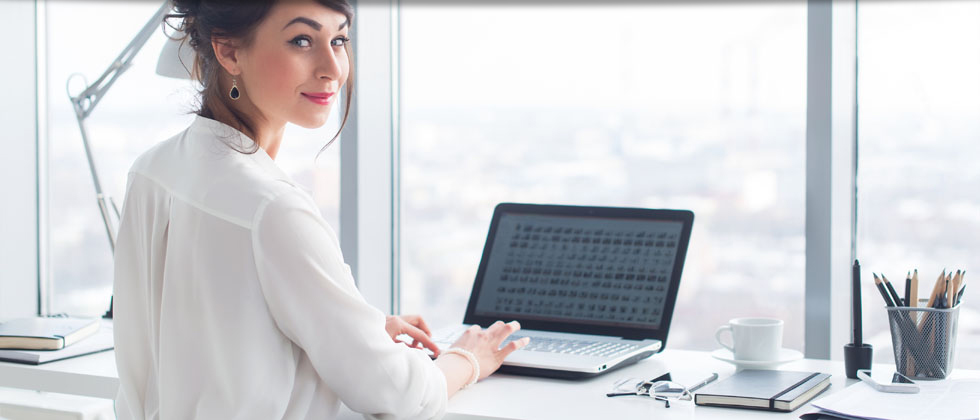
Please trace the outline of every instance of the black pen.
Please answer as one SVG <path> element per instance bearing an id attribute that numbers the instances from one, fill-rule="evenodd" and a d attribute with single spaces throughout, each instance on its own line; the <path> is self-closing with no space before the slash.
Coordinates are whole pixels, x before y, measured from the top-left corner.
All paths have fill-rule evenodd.
<path id="1" fill-rule="evenodd" d="M 852 269 L 852 341 L 855 347 L 860 347 L 863 343 L 862 320 L 861 300 L 860 277 L 860 266 L 859 261 L 855 259 Z"/>

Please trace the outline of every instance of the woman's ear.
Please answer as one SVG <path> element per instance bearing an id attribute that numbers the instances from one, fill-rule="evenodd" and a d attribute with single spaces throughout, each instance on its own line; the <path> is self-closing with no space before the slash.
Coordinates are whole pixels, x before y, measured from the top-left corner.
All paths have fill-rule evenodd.
<path id="1" fill-rule="evenodd" d="M 238 76 L 241 72 L 239 65 L 239 48 L 233 44 L 233 41 L 226 39 L 220 39 L 213 37 L 211 41 L 213 50 L 216 58 L 219 63 L 227 72 L 233 76 Z"/>

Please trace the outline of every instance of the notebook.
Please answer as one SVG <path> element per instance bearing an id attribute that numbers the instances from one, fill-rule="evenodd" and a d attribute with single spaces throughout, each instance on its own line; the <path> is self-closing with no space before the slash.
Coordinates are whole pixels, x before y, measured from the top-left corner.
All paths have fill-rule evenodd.
<path id="1" fill-rule="evenodd" d="M 469 325 L 489 326 L 497 320 L 521 322 L 522 329 L 502 344 L 527 336 L 532 339 L 528 346 L 509 355 L 500 372 L 569 378 L 594 376 L 637 361 L 663 350 L 666 342 L 693 222 L 693 213 L 685 210 L 671 210 L 502 203 L 495 208 L 462 325 L 439 330 L 433 337 L 441 349 L 448 348 Z"/>
<path id="2" fill-rule="evenodd" d="M 0 349 L 49 350 L 56 350 L 61 349 L 95 333 L 99 327 L 99 319 L 86 319 L 55 317 L 35 317 L 31 318 L 14 319 L 0 324 Z"/>
<path id="3" fill-rule="evenodd" d="M 72 345 L 59 350 L 14 350 L 0 349 L 0 362 L 9 362 L 33 365 L 37 365 L 107 351 L 113 349 L 113 333 L 111 321 L 103 321 L 101 328 L 91 336 Z"/>
<path id="4" fill-rule="evenodd" d="M 756 409 L 787 412 L 793 411 L 816 396 L 830 385 L 830 375 L 822 373 L 764 370 L 743 370 L 722 381 L 706 386 L 694 396 L 697 405 Z"/>

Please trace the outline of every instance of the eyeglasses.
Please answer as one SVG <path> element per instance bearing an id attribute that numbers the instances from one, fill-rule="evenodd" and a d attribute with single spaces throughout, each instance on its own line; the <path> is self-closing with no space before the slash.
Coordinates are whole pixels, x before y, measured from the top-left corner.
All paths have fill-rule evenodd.
<path id="1" fill-rule="evenodd" d="M 659 381 L 645 380 L 634 378 L 626 378 L 615 383 L 612 391 L 606 394 L 607 397 L 628 396 L 639 396 L 650 397 L 658 401 L 663 401 L 665 404 L 665 408 L 670 408 L 670 400 L 691 401 L 693 397 L 688 388 L 675 382 L 667 381 Z"/>

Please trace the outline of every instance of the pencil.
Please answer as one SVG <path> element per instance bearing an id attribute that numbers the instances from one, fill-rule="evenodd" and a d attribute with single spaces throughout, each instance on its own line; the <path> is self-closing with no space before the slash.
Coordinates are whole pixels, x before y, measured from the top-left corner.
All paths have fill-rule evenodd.
<path id="1" fill-rule="evenodd" d="M 932 290 L 931 290 L 926 306 L 928 308 L 935 308 L 936 301 L 940 293 L 940 289 L 942 282 L 946 276 L 945 269 L 937 279 Z M 925 326 L 927 317 L 929 318 L 928 313 L 919 320 L 919 329 L 922 330 Z"/>
<path id="2" fill-rule="evenodd" d="M 950 308 L 956 305 L 956 298 L 959 291 L 962 277 L 961 270 L 957 270 L 955 277 L 953 279 L 952 284 L 950 288 L 950 294 L 948 298 Z"/>
<path id="3" fill-rule="evenodd" d="M 909 271 L 905 280 L 905 287 L 904 302 L 905 306 L 910 307 L 915 306 L 911 302 L 911 272 Z"/>
<path id="4" fill-rule="evenodd" d="M 901 297 L 900 297 L 892 284 L 886 278 L 883 273 L 881 276 L 882 281 L 896 306 L 903 306 Z"/>
<path id="5" fill-rule="evenodd" d="M 933 308 L 936 300 L 941 292 L 940 293 L 940 288 L 942 283 L 946 276 L 945 268 L 942 273 L 936 281 L 930 295 L 929 299 L 926 306 L 929 308 Z"/>
<path id="6" fill-rule="evenodd" d="M 912 276 L 910 288 L 910 301 L 908 306 L 913 307 L 918 307 L 918 278 L 917 269 L 915 269 Z"/>
<path id="7" fill-rule="evenodd" d="M 949 299 L 951 292 L 950 287 L 952 282 L 952 278 L 953 272 L 949 272 L 945 281 L 945 288 L 940 292 L 943 293 L 941 302 L 943 308 L 949 308 Z"/>
<path id="8" fill-rule="evenodd" d="M 884 284 L 883 284 L 881 279 L 876 275 L 878 274 L 873 273 L 874 281 L 887 307 L 894 307 L 895 305 L 890 295 L 885 288 Z"/>
<path id="9" fill-rule="evenodd" d="M 961 276 L 961 286 L 959 291 L 957 294 L 957 304 L 959 304 L 961 300 L 965 290 L 966 285 L 965 278 L 965 272 L 964 270 Z"/>

